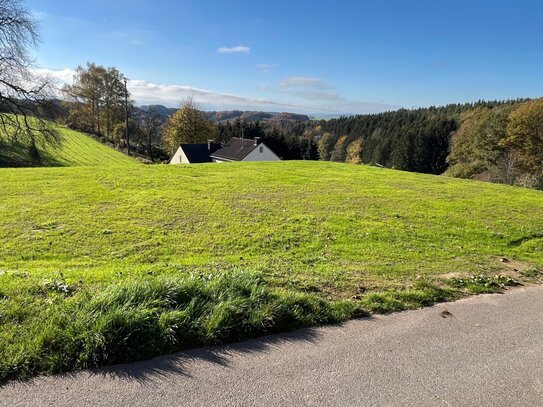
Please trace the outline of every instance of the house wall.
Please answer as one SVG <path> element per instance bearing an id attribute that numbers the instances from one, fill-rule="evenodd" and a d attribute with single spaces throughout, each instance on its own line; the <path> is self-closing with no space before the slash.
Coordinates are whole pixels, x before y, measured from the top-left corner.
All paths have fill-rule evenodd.
<path id="1" fill-rule="evenodd" d="M 263 143 L 260 143 L 254 150 L 245 157 L 242 161 L 279 161 L 280 159 L 274 152 Z M 261 153 L 260 151 L 261 146 L 263 151 Z"/>
<path id="2" fill-rule="evenodd" d="M 189 164 L 190 162 L 184 153 L 183 149 L 180 146 L 177 151 L 174 154 L 170 161 L 170 164 Z"/>

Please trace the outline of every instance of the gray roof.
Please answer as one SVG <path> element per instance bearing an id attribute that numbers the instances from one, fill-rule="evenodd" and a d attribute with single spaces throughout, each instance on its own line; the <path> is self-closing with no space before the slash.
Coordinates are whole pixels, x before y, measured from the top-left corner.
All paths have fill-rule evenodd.
<path id="1" fill-rule="evenodd" d="M 211 154 L 221 148 L 221 143 L 210 143 L 208 146 L 208 143 L 200 143 L 196 144 L 179 144 L 190 163 L 197 163 L 212 162 Z"/>
<path id="2" fill-rule="evenodd" d="M 258 146 L 255 141 L 256 140 L 250 139 L 232 138 L 228 144 L 211 154 L 212 157 L 215 158 L 224 159 L 234 161 L 239 161 L 243 160 L 246 156 Z"/>

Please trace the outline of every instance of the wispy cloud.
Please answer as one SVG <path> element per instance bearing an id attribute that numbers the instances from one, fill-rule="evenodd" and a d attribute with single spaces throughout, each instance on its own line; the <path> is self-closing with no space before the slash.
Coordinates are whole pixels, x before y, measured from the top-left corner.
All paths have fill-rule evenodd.
<path id="1" fill-rule="evenodd" d="M 331 87 L 326 84 L 324 80 L 320 78 L 311 77 L 295 76 L 286 78 L 279 83 L 279 90 L 291 90 L 297 88 L 309 88 L 328 89 Z"/>
<path id="2" fill-rule="evenodd" d="M 128 82 L 128 87 L 134 99 L 140 104 L 162 104 L 172 107 L 176 107 L 180 101 L 188 97 L 194 97 L 205 110 L 230 110 L 234 109 L 245 110 L 286 111 L 298 113 L 311 113 L 318 112 L 351 114 L 352 113 L 374 113 L 396 109 L 398 106 L 370 102 L 345 100 L 341 98 L 335 98 L 330 95 L 319 95 L 321 101 L 313 99 L 313 103 L 307 104 L 290 103 L 261 98 L 254 98 L 217 92 L 185 85 L 158 84 L 141 80 L 132 80 Z M 266 90 L 265 86 L 261 90 Z"/>
<path id="3" fill-rule="evenodd" d="M 48 15 L 46 12 L 37 10 L 31 10 L 31 13 L 34 18 L 39 21 L 44 20 Z"/>
<path id="4" fill-rule="evenodd" d="M 335 98 L 332 93 L 328 94 L 326 90 L 318 90 L 319 82 L 314 80 L 302 80 L 298 79 L 288 81 L 291 85 L 303 83 L 313 84 L 318 88 L 306 89 L 294 88 L 294 92 L 309 92 L 300 96 L 311 102 L 305 103 L 292 103 L 262 98 L 255 98 L 212 91 L 187 85 L 159 84 L 142 80 L 128 80 L 128 88 L 133 98 L 139 105 L 150 104 L 161 104 L 171 107 L 177 107 L 180 101 L 188 97 L 194 97 L 205 110 L 231 110 L 236 109 L 245 110 L 284 111 L 299 113 L 341 113 L 345 114 L 354 113 L 374 113 L 396 109 L 398 106 L 370 102 L 346 100 L 342 98 Z M 70 69 L 57 70 L 41 68 L 35 70 L 36 73 L 54 78 L 60 85 L 64 83 L 71 83 L 75 71 Z M 270 90 L 269 85 L 262 85 L 258 90 L 265 91 Z M 330 85 L 324 84 L 325 87 Z"/>
<path id="5" fill-rule="evenodd" d="M 276 64 L 256 64 L 257 68 L 263 73 L 268 73 L 275 69 L 278 65 Z"/>
<path id="6" fill-rule="evenodd" d="M 100 34 L 107 40 L 111 40 L 126 43 L 133 46 L 143 46 L 146 42 L 148 43 L 153 42 L 156 38 L 156 33 L 151 30 L 137 29 L 139 30 L 115 31 L 111 31 Z"/>
<path id="7" fill-rule="evenodd" d="M 217 52 L 223 54 L 250 54 L 251 50 L 251 48 L 247 46 L 238 45 L 240 46 L 228 47 L 221 47 L 217 49 Z"/>
<path id="8" fill-rule="evenodd" d="M 344 99 L 335 91 L 313 90 L 301 90 L 294 92 L 294 96 L 295 95 L 308 100 L 325 100 L 329 101 L 342 100 Z"/>
<path id="9" fill-rule="evenodd" d="M 348 99 L 341 95 L 335 87 L 331 85 L 321 78 L 305 76 L 290 76 L 279 82 L 276 90 L 304 100 L 312 106 L 318 107 L 320 111 L 339 113 L 357 114 L 362 113 L 377 113 L 396 109 L 400 107 L 398 106 L 382 103 L 353 100 Z"/>
<path id="10" fill-rule="evenodd" d="M 336 89 L 320 78 L 299 76 L 292 76 L 281 81 L 278 85 L 278 91 L 287 92 L 295 96 L 308 100 L 316 101 L 320 100 L 325 101 L 333 101 L 344 100 L 339 94 Z"/>

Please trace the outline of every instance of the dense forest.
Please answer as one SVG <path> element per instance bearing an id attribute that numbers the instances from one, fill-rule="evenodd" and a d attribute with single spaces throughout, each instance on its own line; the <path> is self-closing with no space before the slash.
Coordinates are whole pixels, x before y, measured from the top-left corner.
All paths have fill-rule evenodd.
<path id="1" fill-rule="evenodd" d="M 539 188 L 543 188 L 543 99 L 531 100 L 524 99 L 499 102 L 479 102 L 471 104 L 460 104 L 411 110 L 401 110 L 372 115 L 362 115 L 312 123 L 312 130 L 314 134 L 320 159 L 343 162 L 375 164 L 403 170 L 455 176 Z"/>
<path id="2" fill-rule="evenodd" d="M 458 129 L 461 123 L 462 114 L 475 109 L 514 105 L 522 101 L 488 102 L 481 101 L 473 104 L 454 104 L 441 107 L 433 107 L 410 110 L 403 109 L 379 114 L 344 117 L 316 123 L 316 128 L 321 135 L 318 140 L 320 158 L 326 160 L 356 162 L 381 165 L 388 167 L 411 171 L 439 174 L 447 169 L 447 159 L 451 137 Z"/>
<path id="3" fill-rule="evenodd" d="M 298 122 L 262 122 L 245 123 L 239 120 L 219 124 L 219 139 L 225 143 L 232 137 L 260 137 L 284 159 L 317 159 L 358 164 L 362 163 L 409 171 L 455 176 L 543 189 L 543 99 L 532 100 L 520 99 L 504 101 L 482 101 L 466 104 L 453 104 L 441 107 L 433 107 L 410 110 L 405 109 L 377 114 L 343 117 L 326 121 Z"/>

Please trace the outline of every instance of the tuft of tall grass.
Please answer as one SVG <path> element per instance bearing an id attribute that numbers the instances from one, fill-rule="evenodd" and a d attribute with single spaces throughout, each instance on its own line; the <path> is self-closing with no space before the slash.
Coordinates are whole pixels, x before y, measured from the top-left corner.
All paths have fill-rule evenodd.
<path id="1" fill-rule="evenodd" d="M 411 309 L 415 309 L 441 302 L 454 300 L 460 297 L 460 293 L 453 289 L 440 287 L 424 281 L 417 281 L 411 289 L 398 290 L 370 293 L 361 300 L 363 308 L 371 312 L 384 314 Z"/>
<path id="2" fill-rule="evenodd" d="M 15 319 L 15 313 L 6 313 L 3 318 L 5 330 L 0 335 L 0 380 L 30 376 L 139 360 L 200 345 L 223 343 L 300 327 L 342 321 L 361 314 L 361 308 L 351 301 L 327 301 L 314 295 L 271 288 L 259 273 L 236 271 L 213 275 L 185 275 L 181 277 L 160 277 L 113 285 L 98 293 L 80 292 L 68 297 L 56 295 L 44 308 L 27 316 L 23 324 Z"/>

